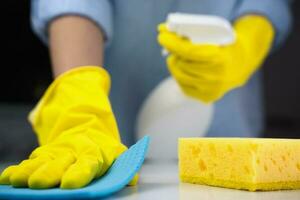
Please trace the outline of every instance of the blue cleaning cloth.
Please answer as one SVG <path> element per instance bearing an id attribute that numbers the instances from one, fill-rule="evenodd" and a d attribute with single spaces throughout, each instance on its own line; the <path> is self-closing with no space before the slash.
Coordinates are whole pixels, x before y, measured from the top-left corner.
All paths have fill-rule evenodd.
<path id="1" fill-rule="evenodd" d="M 126 186 L 132 179 L 141 167 L 145 157 L 149 142 L 149 136 L 145 136 L 145 137 L 138 141 L 135 145 L 131 146 L 128 150 L 118 157 L 106 174 L 99 179 L 94 181 L 86 187 L 78 189 L 70 190 L 63 189 L 57 188 L 38 190 L 31 189 L 27 188 L 14 188 L 10 186 L 6 185 L 0 186 L 0 199 L 16 199 L 14 200 L 23 199 L 39 200 L 48 199 L 86 199 L 97 198 L 107 196 L 120 190 Z"/>

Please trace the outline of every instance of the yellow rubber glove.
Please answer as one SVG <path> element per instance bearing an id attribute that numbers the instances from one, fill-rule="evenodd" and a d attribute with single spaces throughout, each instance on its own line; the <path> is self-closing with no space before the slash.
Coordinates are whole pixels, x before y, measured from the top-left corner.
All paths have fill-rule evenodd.
<path id="1" fill-rule="evenodd" d="M 38 137 L 40 147 L 34 150 L 28 159 L 15 166 L 11 166 L 4 170 L 0 178 L 1 184 L 10 184 L 15 187 L 48 188 L 56 186 L 60 184 L 60 188 L 79 188 L 85 186 L 95 178 L 99 177 L 104 174 L 114 161 L 127 148 L 121 143 L 117 126 L 108 97 L 110 85 L 110 78 L 107 72 L 103 68 L 92 66 L 85 66 L 76 68 L 63 74 L 53 82 L 33 111 L 29 114 L 29 119 Z M 132 183 L 137 183 L 137 176 L 136 176 Z"/>
<path id="2" fill-rule="evenodd" d="M 159 25 L 158 29 L 159 33 L 158 38 L 158 42 L 170 53 L 167 59 L 167 63 L 169 71 L 178 83 L 185 94 L 205 102 L 212 102 L 218 100 L 227 92 L 237 87 L 243 86 L 254 72 L 258 69 L 266 57 L 271 47 L 274 36 L 274 31 L 272 25 L 265 17 L 256 15 L 250 15 L 239 18 L 234 24 L 234 28 L 236 35 L 236 41 L 234 44 L 225 46 L 209 45 L 202 45 L 192 44 L 187 38 L 181 37 L 172 32 L 168 31 L 167 27 L 163 24 Z"/>

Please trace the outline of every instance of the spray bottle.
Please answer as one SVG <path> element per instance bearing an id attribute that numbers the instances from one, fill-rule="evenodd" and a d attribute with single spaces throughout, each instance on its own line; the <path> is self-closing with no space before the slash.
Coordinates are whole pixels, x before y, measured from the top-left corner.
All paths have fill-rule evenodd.
<path id="1" fill-rule="evenodd" d="M 186 96 L 181 90 L 176 82 L 172 77 L 168 77 L 160 83 L 148 96 L 140 109 L 137 120 L 136 129 L 137 137 L 141 138 L 146 135 L 151 136 L 151 144 L 147 157 L 151 159 L 168 160 L 177 158 L 177 141 L 179 137 L 204 137 L 211 123 L 213 115 L 214 108 L 213 104 L 206 104 L 197 99 Z M 235 38 L 234 30 L 229 22 L 225 19 L 221 17 L 208 15 L 199 15 L 179 13 L 170 13 L 167 18 L 166 25 L 169 30 L 181 36 L 187 37 L 190 41 L 196 44 L 228 45 L 234 42 Z M 161 50 L 163 55 L 167 55 L 169 53 L 165 50 Z"/>

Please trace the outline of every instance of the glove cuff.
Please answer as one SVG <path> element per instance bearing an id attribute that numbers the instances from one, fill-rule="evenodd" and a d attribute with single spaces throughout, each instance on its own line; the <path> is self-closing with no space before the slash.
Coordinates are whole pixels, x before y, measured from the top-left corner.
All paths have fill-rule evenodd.
<path id="1" fill-rule="evenodd" d="M 242 44 L 244 48 L 246 57 L 245 59 L 248 65 L 251 69 L 248 74 L 250 75 L 261 66 L 268 54 L 272 46 L 273 40 L 274 42 L 275 33 L 274 29 L 270 21 L 264 16 L 258 15 L 252 14 L 254 15 L 246 15 L 240 18 L 234 23 L 234 27 L 237 33 L 238 39 Z"/>
<path id="2" fill-rule="evenodd" d="M 262 47 L 262 46 L 268 51 L 272 45 L 275 35 L 275 31 L 271 23 L 266 17 L 260 15 L 256 15 L 255 14 L 251 15 L 246 15 L 241 17 L 234 22 L 234 28 L 238 34 L 248 38 L 248 40 L 251 46 L 253 45 L 255 50 L 263 48 Z"/>
<path id="3" fill-rule="evenodd" d="M 52 87 L 60 82 L 61 82 L 61 79 L 65 79 L 68 77 L 79 74 L 80 73 L 89 72 L 93 72 L 98 73 L 102 76 L 103 80 L 103 87 L 104 91 L 108 94 L 110 90 L 110 84 L 111 84 L 110 80 L 110 76 L 109 74 L 103 67 L 99 66 L 91 66 L 87 65 L 89 66 L 79 66 L 65 72 L 58 76 L 50 86 L 48 90 L 47 91 Z"/>
<path id="4" fill-rule="evenodd" d="M 55 103 L 63 109 L 64 109 L 66 105 L 63 105 L 63 102 L 69 104 L 75 103 L 71 101 L 77 101 L 78 97 L 82 96 L 90 95 L 98 90 L 100 95 L 108 96 L 110 88 L 110 77 L 106 70 L 98 66 L 80 66 L 66 72 L 57 77 L 53 82 L 48 88 L 45 93 L 41 99 L 35 107 L 29 114 L 28 119 L 32 126 L 35 132 L 41 134 L 46 131 L 37 130 L 45 126 L 45 122 L 49 126 L 50 122 L 46 122 L 45 120 L 43 115 L 45 115 L 44 111 L 48 109 L 50 102 L 57 101 L 58 95 L 62 101 Z M 76 91 L 72 93 L 74 97 L 70 96 L 70 92 L 67 90 L 71 90 Z M 89 85 L 93 84 L 92 91 L 88 91 L 90 89 Z M 57 115 L 57 113 L 49 113 L 52 115 Z M 54 116 L 48 116 L 53 119 Z M 50 127 L 46 128 L 50 130 Z M 87 91 L 90 93 L 85 92 Z"/>

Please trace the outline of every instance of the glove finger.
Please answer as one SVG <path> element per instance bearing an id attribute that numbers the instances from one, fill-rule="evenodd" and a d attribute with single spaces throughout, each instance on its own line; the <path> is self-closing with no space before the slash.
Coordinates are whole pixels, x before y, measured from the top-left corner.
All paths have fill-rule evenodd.
<path id="1" fill-rule="evenodd" d="M 117 157 L 123 153 L 125 150 L 126 152 L 127 147 L 118 141 L 108 137 L 109 134 L 105 134 L 105 133 L 99 135 L 99 131 L 97 132 L 91 131 L 89 134 L 91 135 L 96 134 L 95 136 L 97 143 L 100 147 L 101 146 L 100 150 L 101 151 L 96 154 L 93 155 L 102 160 L 103 160 L 103 164 L 100 171 L 97 173 L 97 177 L 98 177 L 104 174 L 108 169 Z M 90 152 L 85 151 L 85 155 L 91 155 L 92 152 L 88 153 Z"/>
<path id="2" fill-rule="evenodd" d="M 220 81 L 211 79 L 207 77 L 202 77 L 198 75 L 196 76 L 183 72 L 178 68 L 173 68 L 169 70 L 173 76 L 176 80 L 185 94 L 194 98 L 199 99 L 205 102 L 210 102 L 214 101 L 220 97 L 219 93 L 220 93 L 223 83 Z"/>
<path id="3" fill-rule="evenodd" d="M 0 180 L 0 186 L 1 184 L 5 185 L 9 185 L 10 184 L 10 180 L 9 180 L 12 174 L 17 170 L 18 166 L 17 165 L 13 165 L 8 167 L 1 173 Z"/>
<path id="4" fill-rule="evenodd" d="M 217 66 L 212 66 L 212 70 L 207 70 L 202 67 L 200 71 L 193 68 L 198 66 L 198 63 L 193 62 L 182 59 L 176 56 L 172 55 L 168 57 L 168 66 L 169 70 L 173 76 L 181 86 L 184 89 L 188 84 L 190 88 L 193 87 L 195 88 L 191 91 L 199 90 L 199 94 L 201 94 L 201 99 L 204 100 L 206 94 L 210 102 L 211 101 L 215 101 L 223 97 L 225 93 L 232 89 L 243 85 L 245 82 L 234 81 L 236 79 L 229 79 L 228 73 L 236 73 L 232 72 L 225 71 L 223 67 Z M 192 96 L 197 96 L 194 91 Z"/>
<path id="5" fill-rule="evenodd" d="M 221 81 L 217 79 L 217 75 L 213 73 L 202 73 L 191 70 L 183 70 L 183 65 L 185 65 L 185 68 L 190 67 L 186 65 L 188 64 L 186 63 L 180 63 L 179 58 L 178 60 L 176 56 L 169 56 L 168 61 L 168 68 L 173 77 L 178 81 L 185 84 L 190 84 L 202 86 L 211 85 L 216 85 L 221 83 Z"/>
<path id="6" fill-rule="evenodd" d="M 181 85 L 182 90 L 186 95 L 194 98 L 197 99 L 201 100 L 202 102 L 209 103 L 213 102 L 219 99 L 224 95 L 220 93 L 210 89 L 211 88 L 205 88 L 197 87 L 190 85 L 184 85 L 180 83 L 178 84 Z"/>
<path id="7" fill-rule="evenodd" d="M 158 43 L 168 50 L 170 53 L 175 54 L 186 59 L 192 60 L 195 61 L 212 61 L 217 58 L 220 50 L 220 47 L 216 45 L 194 44 L 188 39 L 184 37 L 178 36 L 177 34 L 170 32 L 161 32 L 158 36 Z"/>
<path id="8" fill-rule="evenodd" d="M 14 187 L 27 187 L 28 185 L 28 180 L 31 174 L 35 171 L 41 166 L 45 163 L 51 159 L 48 157 L 38 157 L 34 159 L 30 159 L 22 161 L 17 167 L 12 174 L 9 179 L 10 180 L 10 184 Z"/>
<path id="9" fill-rule="evenodd" d="M 199 78 L 205 80 L 213 82 L 218 82 L 218 79 L 224 75 L 224 70 L 222 66 L 221 68 L 221 65 L 217 63 L 208 63 L 210 64 L 190 61 L 182 59 L 177 56 L 173 55 L 170 55 L 167 59 L 167 65 L 170 71 L 174 71 L 174 73 L 176 72 L 179 74 L 183 73 L 189 76 L 199 79 Z"/>
<path id="10" fill-rule="evenodd" d="M 136 173 L 132 180 L 126 185 L 129 186 L 133 186 L 137 185 L 139 179 L 139 175 L 140 174 Z"/>
<path id="11" fill-rule="evenodd" d="M 70 167 L 64 174 L 61 182 L 60 187 L 64 189 L 71 189 L 80 188 L 85 186 L 91 182 L 96 176 L 98 171 L 100 171 L 101 168 L 103 164 L 103 160 L 99 162 L 99 159 L 92 156 L 81 156 L 74 164 L 70 166 Z"/>
<path id="12" fill-rule="evenodd" d="M 38 169 L 29 177 L 28 184 L 30 188 L 38 189 L 49 188 L 53 187 L 59 184 L 64 173 L 69 167 L 71 164 L 75 162 L 75 158 L 71 153 L 67 152 L 61 152 L 63 155 L 50 161 L 46 163 Z"/>
<path id="13" fill-rule="evenodd" d="M 167 27 L 166 23 L 160 23 L 157 27 L 157 31 L 160 33 L 164 32 L 168 32 L 169 31 Z"/>

